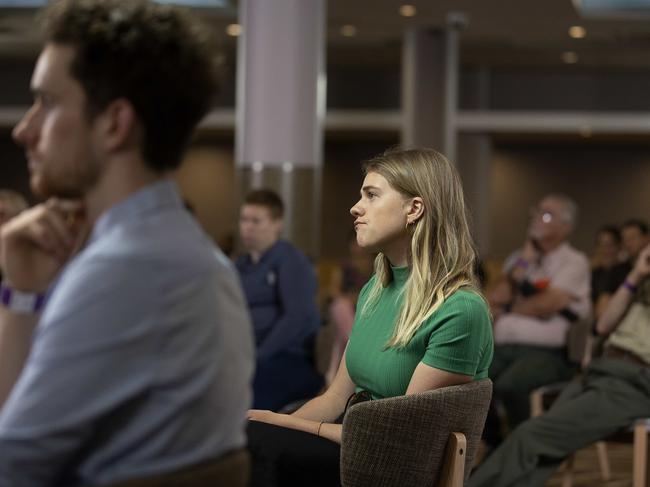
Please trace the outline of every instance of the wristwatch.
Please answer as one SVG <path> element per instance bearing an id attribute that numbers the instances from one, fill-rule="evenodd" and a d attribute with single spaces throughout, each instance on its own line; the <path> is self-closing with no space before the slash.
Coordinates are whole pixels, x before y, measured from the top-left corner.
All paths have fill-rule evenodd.
<path id="1" fill-rule="evenodd" d="M 37 293 L 23 292 L 15 289 L 2 282 L 0 285 L 0 302 L 9 310 L 21 313 L 37 313 L 41 311 L 46 301 L 46 293 Z"/>

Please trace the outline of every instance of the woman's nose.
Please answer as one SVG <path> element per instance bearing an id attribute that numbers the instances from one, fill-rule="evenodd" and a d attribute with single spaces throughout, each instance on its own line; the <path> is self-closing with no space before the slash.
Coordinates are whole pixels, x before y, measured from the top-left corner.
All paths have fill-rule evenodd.
<path id="1" fill-rule="evenodd" d="M 351 215 L 356 218 L 357 217 L 362 215 L 363 211 L 360 205 L 360 201 L 356 203 L 350 210 Z"/>

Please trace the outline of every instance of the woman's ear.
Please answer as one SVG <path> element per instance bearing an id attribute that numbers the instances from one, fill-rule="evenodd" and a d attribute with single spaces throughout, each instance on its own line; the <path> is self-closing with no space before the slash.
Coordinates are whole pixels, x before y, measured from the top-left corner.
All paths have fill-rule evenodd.
<path id="1" fill-rule="evenodd" d="M 410 224 L 414 223 L 421 218 L 425 210 L 424 203 L 421 197 L 415 197 L 410 200 L 407 216 L 407 223 Z"/>

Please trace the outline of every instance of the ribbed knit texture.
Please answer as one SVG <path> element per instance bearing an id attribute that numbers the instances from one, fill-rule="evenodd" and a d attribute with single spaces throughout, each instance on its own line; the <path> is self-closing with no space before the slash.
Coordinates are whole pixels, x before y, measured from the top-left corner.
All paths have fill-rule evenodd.
<path id="1" fill-rule="evenodd" d="M 402 291 L 409 274 L 408 267 L 392 268 L 394 280 L 384 289 L 376 305 L 365 314 L 361 313 L 369 291 L 374 282 L 375 276 L 366 285 L 360 295 L 356 316 L 346 353 L 346 363 L 349 374 L 357 388 L 369 391 L 375 399 L 398 396 L 405 393 L 414 371 L 419 362 L 450 372 L 473 376 L 475 380 L 487 377 L 493 351 L 492 327 L 488 309 L 482 298 L 473 292 L 461 289 L 449 297 L 443 304 L 419 329 L 404 349 L 386 349 L 386 344 L 391 336 L 398 316 L 403 295 Z"/>

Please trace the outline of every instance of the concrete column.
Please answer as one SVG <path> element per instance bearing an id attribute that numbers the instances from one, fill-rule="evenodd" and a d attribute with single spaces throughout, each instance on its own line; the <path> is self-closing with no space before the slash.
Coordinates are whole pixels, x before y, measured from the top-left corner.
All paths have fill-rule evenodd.
<path id="1" fill-rule="evenodd" d="M 435 30 L 412 27 L 405 30 L 402 52 L 402 73 L 401 100 L 402 118 L 401 143 L 404 148 L 426 147 L 442 150 L 443 140 L 443 120 L 444 106 L 443 102 L 444 82 L 443 70 L 444 58 L 444 37 L 442 32 Z"/>
<path id="2" fill-rule="evenodd" d="M 461 14 L 453 13 L 448 15 L 445 30 L 410 28 L 405 31 L 402 56 L 402 113 L 403 121 L 401 137 L 403 147 L 431 147 L 441 151 L 453 162 L 455 162 L 457 137 L 456 118 L 458 107 L 459 37 L 467 19 Z"/>
<path id="3" fill-rule="evenodd" d="M 457 118 L 458 106 L 460 51 L 460 32 L 465 26 L 467 22 L 466 17 L 460 13 L 452 12 L 447 15 L 447 23 L 445 31 L 445 46 L 444 89 L 443 98 L 444 102 L 443 125 L 444 132 L 442 150 L 449 160 L 456 162 L 457 144 Z"/>
<path id="4" fill-rule="evenodd" d="M 285 235 L 311 256 L 317 257 L 320 237 L 320 197 L 323 144 L 323 127 L 325 112 L 325 74 L 324 69 L 325 47 L 325 0 L 242 0 L 239 5 L 242 30 L 238 43 L 236 144 L 237 186 L 243 194 L 254 188 L 264 187 L 278 191 L 285 203 Z"/>
<path id="5" fill-rule="evenodd" d="M 489 255 L 490 249 L 489 214 L 490 208 L 489 187 L 492 162 L 492 143 L 490 135 L 483 133 L 460 133 L 458 141 L 458 167 L 463 181 L 466 198 L 472 217 L 473 234 L 481 256 Z M 489 108 L 488 94 L 489 90 L 489 74 L 486 68 L 482 68 L 471 78 L 472 97 L 476 104 L 475 108 L 481 110 Z"/>

